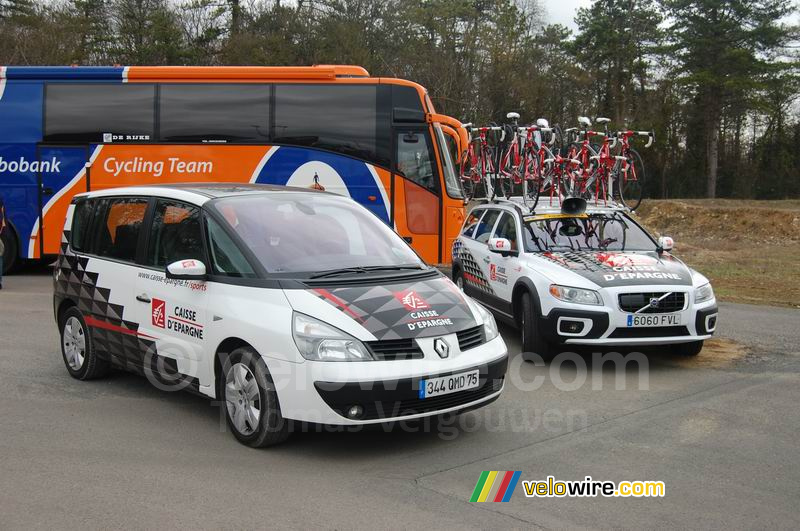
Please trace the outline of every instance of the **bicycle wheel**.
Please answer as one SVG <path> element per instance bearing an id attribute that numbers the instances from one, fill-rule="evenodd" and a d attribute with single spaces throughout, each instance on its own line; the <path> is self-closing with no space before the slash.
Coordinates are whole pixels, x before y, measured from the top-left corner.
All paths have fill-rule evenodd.
<path id="1" fill-rule="evenodd" d="M 644 166 L 642 158 L 635 150 L 631 149 L 628 154 L 629 167 L 626 175 L 620 169 L 616 174 L 616 178 L 614 183 L 616 192 L 621 203 L 632 211 L 636 210 L 641 204 L 643 193 L 645 174 Z"/>

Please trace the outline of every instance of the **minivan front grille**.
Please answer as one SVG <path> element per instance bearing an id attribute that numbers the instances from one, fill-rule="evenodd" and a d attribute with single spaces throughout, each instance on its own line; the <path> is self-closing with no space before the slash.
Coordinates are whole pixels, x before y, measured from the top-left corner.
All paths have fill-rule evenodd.
<path id="1" fill-rule="evenodd" d="M 366 342 L 367 346 L 377 360 L 384 360 L 388 361 L 395 360 L 402 360 L 421 359 L 424 357 L 422 351 L 413 338 L 402 339 L 384 340 Z"/>
<path id="2" fill-rule="evenodd" d="M 480 325 L 457 332 L 457 336 L 460 349 L 462 352 L 478 346 L 484 343 L 484 336 L 483 325 Z"/>
<path id="3" fill-rule="evenodd" d="M 645 292 L 643 293 L 627 293 L 619 294 L 619 306 L 622 311 L 630 313 L 640 313 L 644 314 L 663 313 L 672 313 L 680 311 L 684 309 L 686 301 L 686 293 L 682 292 Z M 655 307 L 650 306 L 651 299 L 658 299 L 657 306 Z"/>

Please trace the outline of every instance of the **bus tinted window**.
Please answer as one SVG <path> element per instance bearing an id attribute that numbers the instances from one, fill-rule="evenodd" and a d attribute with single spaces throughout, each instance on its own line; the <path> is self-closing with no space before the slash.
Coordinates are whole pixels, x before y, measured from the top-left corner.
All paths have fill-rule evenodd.
<path id="1" fill-rule="evenodd" d="M 168 142 L 206 142 L 210 141 L 251 142 L 267 142 L 269 138 L 269 107 L 270 87 L 266 85 L 162 85 L 160 89 L 159 107 L 160 117 L 160 140 Z"/>
<path id="2" fill-rule="evenodd" d="M 155 91 L 152 85 L 127 84 L 111 85 L 94 84 L 90 85 L 66 84 L 49 84 L 46 89 L 45 126 L 45 141 L 58 142 L 105 142 L 120 141 L 147 142 L 153 139 Z"/>
<path id="3" fill-rule="evenodd" d="M 384 137 L 389 130 L 389 123 L 378 123 L 377 103 L 378 87 L 371 85 L 332 86 L 302 85 L 276 85 L 276 97 L 274 142 L 321 148 L 369 160 L 381 165 L 389 166 L 388 136 Z M 384 112 L 381 121 L 388 118 Z"/>

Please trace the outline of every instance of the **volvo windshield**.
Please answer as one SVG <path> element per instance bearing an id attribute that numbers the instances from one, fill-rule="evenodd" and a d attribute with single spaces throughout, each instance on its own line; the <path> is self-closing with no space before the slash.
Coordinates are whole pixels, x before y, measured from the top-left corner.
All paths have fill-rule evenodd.
<path id="1" fill-rule="evenodd" d="M 355 274 L 373 271 L 387 271 L 428 268 L 401 238 L 369 211 L 349 199 L 329 194 L 279 192 L 270 194 L 245 195 L 220 199 L 213 202 L 213 207 L 225 220 L 269 273 L 308 273 L 304 276 L 333 276 L 337 274 Z"/>
<path id="2" fill-rule="evenodd" d="M 656 251 L 656 243 L 644 230 L 620 213 L 575 216 L 553 215 L 545 215 L 525 217 L 524 229 L 525 247 L 528 252 L 571 251 Z"/>

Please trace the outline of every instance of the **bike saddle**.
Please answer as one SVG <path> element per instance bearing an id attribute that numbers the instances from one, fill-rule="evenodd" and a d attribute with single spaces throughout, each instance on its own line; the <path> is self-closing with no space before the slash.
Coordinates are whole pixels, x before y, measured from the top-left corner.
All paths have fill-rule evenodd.
<path id="1" fill-rule="evenodd" d="M 611 122 L 611 119 L 604 117 L 597 117 L 595 120 L 596 123 L 603 124 Z"/>
<path id="2" fill-rule="evenodd" d="M 590 119 L 588 117 L 584 116 L 579 116 L 578 119 L 578 123 L 583 126 L 586 127 L 591 127 L 592 123 Z"/>
<path id="3" fill-rule="evenodd" d="M 520 118 L 520 114 L 515 112 L 509 112 L 508 114 L 507 112 L 506 118 L 511 120 L 515 122 Z"/>
<path id="4" fill-rule="evenodd" d="M 536 125 L 541 128 L 549 128 L 549 124 L 548 120 L 543 118 L 539 118 L 536 122 Z"/>

